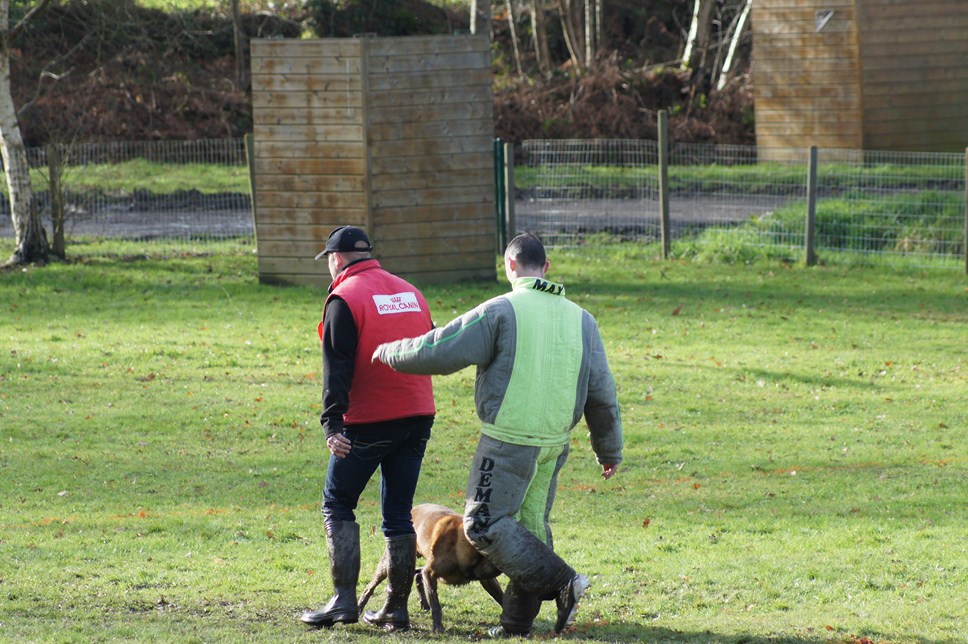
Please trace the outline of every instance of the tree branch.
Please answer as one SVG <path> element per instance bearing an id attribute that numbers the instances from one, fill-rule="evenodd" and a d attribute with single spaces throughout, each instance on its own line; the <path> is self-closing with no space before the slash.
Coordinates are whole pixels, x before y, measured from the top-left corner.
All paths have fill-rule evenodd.
<path id="1" fill-rule="evenodd" d="M 39 0 L 39 2 L 24 15 L 7 33 L 7 42 L 12 42 L 24 29 L 27 23 L 36 15 L 42 12 L 51 1 L 52 0 Z"/>

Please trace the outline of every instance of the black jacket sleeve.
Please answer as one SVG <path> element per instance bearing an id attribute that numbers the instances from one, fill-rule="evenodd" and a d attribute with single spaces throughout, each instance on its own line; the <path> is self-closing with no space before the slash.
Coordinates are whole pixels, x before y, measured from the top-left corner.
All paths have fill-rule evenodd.
<path id="1" fill-rule="evenodd" d="M 347 411 L 350 388 L 352 382 L 358 338 L 358 334 L 350 308 L 341 298 L 333 296 L 327 303 L 323 318 L 322 353 L 323 372 L 322 393 L 322 410 L 320 420 L 327 437 L 343 432 L 343 414 Z"/>

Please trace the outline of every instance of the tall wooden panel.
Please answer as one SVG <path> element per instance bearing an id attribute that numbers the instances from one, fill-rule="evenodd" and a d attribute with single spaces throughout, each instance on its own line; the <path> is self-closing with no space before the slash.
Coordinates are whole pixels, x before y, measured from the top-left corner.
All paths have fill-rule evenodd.
<path id="1" fill-rule="evenodd" d="M 932 151 L 963 151 L 968 143 L 968 3 L 964 0 L 858 0 L 863 107 L 864 147 L 870 149 Z"/>
<path id="2" fill-rule="evenodd" d="M 857 34 L 853 0 L 754 0 L 751 14 L 754 46 L 753 63 L 757 145 L 765 149 L 764 155 L 769 156 L 771 148 L 802 148 L 811 146 L 860 149 L 862 141 L 861 119 L 860 70 L 857 57 Z"/>
<path id="3" fill-rule="evenodd" d="M 490 57 L 486 38 L 471 36 L 430 36 L 418 37 L 305 40 L 256 40 L 252 41 L 253 125 L 256 224 L 260 279 L 269 283 L 326 284 L 330 280 L 324 263 L 313 260 L 332 228 L 346 223 L 367 229 L 380 262 L 389 270 L 419 282 L 495 278 L 495 238 L 492 111 Z"/>
<path id="4" fill-rule="evenodd" d="M 765 149 L 761 156 L 770 157 L 770 148 L 804 148 L 810 146 L 862 150 L 962 151 L 968 143 L 968 65 L 968 0 L 752 0 L 753 62 L 757 144 Z"/>

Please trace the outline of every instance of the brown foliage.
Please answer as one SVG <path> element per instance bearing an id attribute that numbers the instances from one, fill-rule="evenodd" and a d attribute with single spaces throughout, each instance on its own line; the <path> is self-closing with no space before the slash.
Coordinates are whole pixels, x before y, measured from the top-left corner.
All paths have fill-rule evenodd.
<path id="1" fill-rule="evenodd" d="M 674 141 L 749 144 L 754 141 L 752 114 L 752 96 L 748 87 L 738 85 L 704 96 L 694 96 L 687 74 L 671 71 L 621 70 L 612 58 L 601 62 L 591 71 L 582 75 L 562 73 L 541 84 L 523 83 L 495 94 L 494 103 L 496 136 L 512 142 L 538 138 L 598 138 L 655 139 L 657 135 L 657 114 L 664 109 L 670 114 L 669 123 L 670 138 Z"/>
<path id="2" fill-rule="evenodd" d="M 235 82 L 231 21 L 225 16 L 197 13 L 172 15 L 140 8 L 129 0 L 73 1 L 54 5 L 16 42 L 12 54 L 12 84 L 16 105 L 25 107 L 19 116 L 26 145 L 37 146 L 51 141 L 184 140 L 241 136 L 252 129 L 251 96 Z M 748 84 L 736 84 L 721 93 L 696 90 L 689 77 L 674 70 L 644 67 L 646 51 L 654 61 L 673 55 L 676 40 L 654 16 L 644 21 L 608 24 L 617 47 L 611 56 L 581 75 L 564 68 L 545 81 L 526 80 L 494 93 L 495 135 L 514 143 L 528 138 L 656 138 L 657 112 L 664 108 L 670 115 L 671 140 L 746 144 L 753 142 L 752 97 Z M 259 14 L 243 17 L 249 37 L 295 37 L 299 35 L 298 21 Z M 619 42 L 618 33 L 626 33 L 626 41 Z"/>

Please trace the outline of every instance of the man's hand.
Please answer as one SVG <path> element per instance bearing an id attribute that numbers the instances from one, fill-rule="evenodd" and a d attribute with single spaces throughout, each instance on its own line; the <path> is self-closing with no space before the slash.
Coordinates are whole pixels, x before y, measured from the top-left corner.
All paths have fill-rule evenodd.
<path id="1" fill-rule="evenodd" d="M 326 442 L 329 449 L 334 456 L 341 459 L 345 457 L 350 451 L 352 444 L 350 440 L 346 438 L 344 434 L 340 433 L 328 437 Z"/>
<path id="2" fill-rule="evenodd" d="M 619 464 L 602 464 L 602 474 L 603 478 L 607 480 L 617 473 L 619 468 Z"/>

